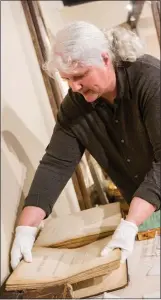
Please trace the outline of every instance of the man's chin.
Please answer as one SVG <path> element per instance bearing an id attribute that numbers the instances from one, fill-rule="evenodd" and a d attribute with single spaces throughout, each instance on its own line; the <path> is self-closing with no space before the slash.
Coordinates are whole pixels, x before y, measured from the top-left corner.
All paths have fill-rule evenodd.
<path id="1" fill-rule="evenodd" d="M 83 95 L 86 101 L 91 103 L 95 101 L 99 98 L 99 94 L 95 94 L 97 93 L 93 94 Z"/>

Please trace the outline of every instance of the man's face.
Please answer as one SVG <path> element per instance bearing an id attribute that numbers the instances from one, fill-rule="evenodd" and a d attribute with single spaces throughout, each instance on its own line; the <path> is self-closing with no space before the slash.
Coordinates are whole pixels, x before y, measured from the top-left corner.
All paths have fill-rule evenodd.
<path id="1" fill-rule="evenodd" d="M 61 72 L 60 73 L 60 77 L 61 75 L 62 79 L 67 80 L 69 86 L 72 90 L 73 92 L 77 92 L 83 95 L 86 101 L 89 102 L 93 102 L 98 98 L 109 90 L 109 83 L 111 82 L 110 77 L 110 73 L 106 64 L 102 65 L 101 67 L 93 66 L 85 66 L 77 67 L 74 71 L 69 73 Z"/>

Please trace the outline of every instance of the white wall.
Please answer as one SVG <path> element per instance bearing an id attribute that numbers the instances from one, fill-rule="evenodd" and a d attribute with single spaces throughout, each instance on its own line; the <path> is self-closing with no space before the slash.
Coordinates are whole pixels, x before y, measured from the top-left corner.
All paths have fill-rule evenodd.
<path id="1" fill-rule="evenodd" d="M 151 3 L 147 1 L 144 4 L 142 12 L 140 16 L 140 18 L 137 25 L 137 31 L 141 39 L 144 43 L 145 45 L 146 53 L 147 53 L 156 57 L 159 59 L 160 59 L 160 48 L 158 39 L 155 26 L 151 8 Z"/>
<path id="2" fill-rule="evenodd" d="M 114 26 L 116 26 L 127 21 L 127 9 L 126 7 L 128 3 L 128 1 L 94 1 L 87 3 L 78 5 L 70 7 L 64 7 L 60 9 L 60 14 L 65 24 L 76 20 L 81 20 L 93 23 L 94 24 L 100 28 L 110 28 Z"/>
<path id="3" fill-rule="evenodd" d="M 45 21 L 48 27 L 54 34 L 66 24 L 73 21 L 78 20 L 82 20 L 93 23 L 100 28 L 110 28 L 126 22 L 127 18 L 127 5 L 130 1 L 95 1 L 84 4 L 77 5 L 70 7 L 64 6 L 62 1 L 38 1 L 40 2 Z M 145 1 L 145 3 L 138 23 L 137 30 L 140 37 L 146 46 L 146 52 L 159 58 L 160 58 L 160 50 L 154 22 L 152 14 L 150 1 Z"/>
<path id="4" fill-rule="evenodd" d="M 64 26 L 64 23 L 60 13 L 61 9 L 63 9 L 64 6 L 62 1 L 39 1 L 40 7 L 42 11 L 46 26 L 51 30 L 54 35 L 56 34 L 56 32 Z"/>
<path id="5" fill-rule="evenodd" d="M 2 140 L 1 144 L 2 158 L 1 179 L 2 177 L 1 192 L 1 257 L 2 261 L 1 266 L 1 284 L 5 280 L 9 273 L 9 256 L 11 241 L 13 234 L 13 230 L 17 214 L 24 203 L 24 199 L 27 194 L 37 166 L 43 154 L 51 136 L 55 122 L 52 114 L 43 80 L 41 74 L 36 56 L 21 4 L 19 1 L 2 1 L 1 10 L 2 25 L 1 29 L 2 47 L 1 55 L 2 69 L 2 91 L 1 96 L 2 100 L 1 121 L 1 132 Z M 71 180 L 70 180 L 54 207 L 54 215 L 68 214 L 74 211 L 79 211 L 79 208 L 76 196 Z"/>
<path id="6" fill-rule="evenodd" d="M 127 9 L 126 7 L 129 1 L 95 1 L 83 4 L 67 7 L 69 6 L 64 6 L 62 1 L 39 1 L 44 17 L 47 27 L 51 29 L 54 34 L 66 24 L 70 22 L 78 20 L 82 20 L 93 23 L 100 28 L 105 28 L 103 27 L 109 28 L 120 24 L 126 22 L 127 18 Z"/>

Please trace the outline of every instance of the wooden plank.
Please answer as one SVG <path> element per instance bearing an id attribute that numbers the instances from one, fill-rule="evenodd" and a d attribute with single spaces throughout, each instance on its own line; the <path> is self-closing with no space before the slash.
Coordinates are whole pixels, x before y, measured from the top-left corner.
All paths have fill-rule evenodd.
<path id="1" fill-rule="evenodd" d="M 75 173 L 76 173 L 78 182 L 80 187 L 81 193 L 82 194 L 85 207 L 85 209 L 93 208 L 92 207 L 92 203 L 87 189 L 85 183 L 83 176 L 82 169 L 81 171 L 81 167 L 79 164 L 76 168 Z"/>
<path id="2" fill-rule="evenodd" d="M 103 181 L 102 183 L 100 177 L 98 173 L 97 163 L 91 155 L 88 160 L 89 165 L 90 169 L 94 182 L 95 186 L 96 184 L 96 189 L 98 193 L 99 199 L 102 205 L 103 203 L 103 205 L 109 203 L 109 201 L 105 193 L 103 186 Z"/>
<path id="3" fill-rule="evenodd" d="M 30 1 L 21 0 L 21 2 L 26 19 L 29 29 L 33 43 L 37 57 L 39 64 L 39 66 L 42 66 L 44 64 L 45 60 L 45 59 L 43 56 L 39 41 L 36 30 L 31 13 L 30 8 L 31 10 L 31 3 L 29 8 L 29 5 Z M 44 82 L 48 96 L 51 108 L 55 119 L 57 115 L 58 109 L 57 105 L 56 105 L 53 93 L 49 79 L 48 75 L 44 72 L 42 68 L 40 67 L 40 71 L 41 71 Z"/>
<path id="4" fill-rule="evenodd" d="M 154 21 L 157 34 L 159 43 L 160 46 L 160 1 L 152 1 L 151 4 L 152 12 Z"/>
<path id="5" fill-rule="evenodd" d="M 49 51 L 49 47 L 47 41 L 46 43 L 47 38 L 50 44 L 50 40 L 48 34 L 48 33 L 44 20 L 39 3 L 37 2 L 39 1 L 29 1 L 29 3 L 28 3 L 32 17 L 35 27 L 38 38 L 38 39 L 44 60 L 45 62 L 47 58 L 47 51 Z M 63 100 L 61 92 L 57 82 L 54 78 L 48 77 L 51 87 L 54 97 L 57 108 L 59 109 L 60 105 Z M 46 37 L 45 39 L 44 37 L 44 33 Z"/>
<path id="6" fill-rule="evenodd" d="M 75 171 L 72 177 L 72 181 L 74 186 L 78 201 L 80 209 L 81 210 L 85 210 L 86 208 L 82 194 L 80 188 L 78 181 L 78 179 Z"/>

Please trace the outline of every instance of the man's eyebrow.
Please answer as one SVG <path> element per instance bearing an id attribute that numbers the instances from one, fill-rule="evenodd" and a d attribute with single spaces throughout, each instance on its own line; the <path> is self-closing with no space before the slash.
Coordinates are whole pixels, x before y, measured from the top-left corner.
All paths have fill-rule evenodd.
<path id="1" fill-rule="evenodd" d="M 69 74 L 65 76 L 66 75 L 60 77 L 63 79 L 68 79 L 70 77 L 77 77 L 85 75 L 89 70 L 88 70 L 78 73 Z"/>
<path id="2" fill-rule="evenodd" d="M 77 73 L 69 75 L 70 78 L 71 77 L 77 77 L 82 76 L 86 74 L 86 72 L 82 72 L 84 73 L 78 73 L 77 75 Z M 61 75 L 62 79 L 67 79 L 68 77 L 68 76 L 62 76 Z"/>
<path id="3" fill-rule="evenodd" d="M 72 77 L 78 77 L 84 75 L 86 73 L 80 73 L 76 74 L 73 74 Z"/>

